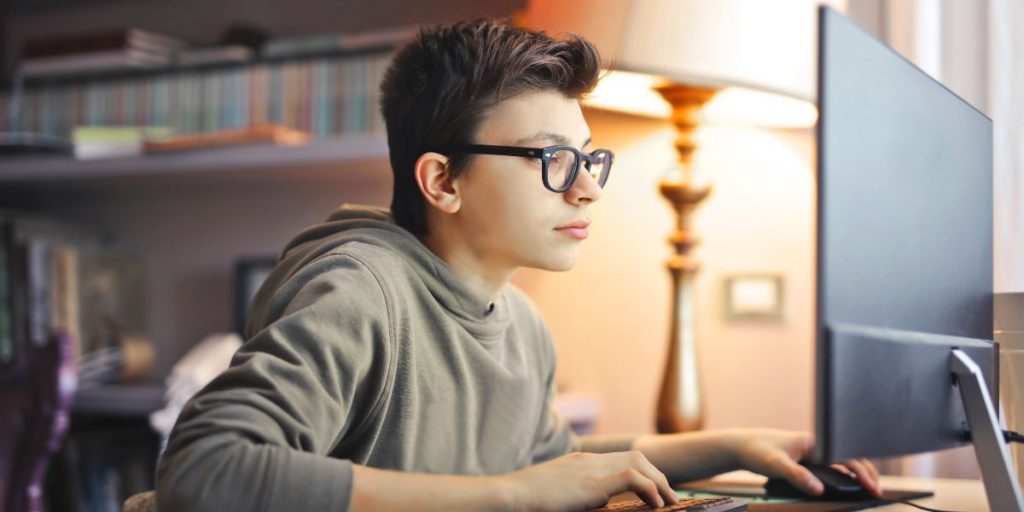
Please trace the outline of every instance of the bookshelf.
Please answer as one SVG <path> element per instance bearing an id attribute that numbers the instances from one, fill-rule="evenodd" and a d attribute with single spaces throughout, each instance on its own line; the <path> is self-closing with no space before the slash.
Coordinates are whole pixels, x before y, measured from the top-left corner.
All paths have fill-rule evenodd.
<path id="1" fill-rule="evenodd" d="M 61 137 L 90 116 L 101 124 L 140 124 L 162 117 L 180 133 L 204 133 L 266 120 L 312 133 L 311 141 L 298 145 L 248 144 L 80 161 L 69 155 L 0 156 L 0 208 L 24 210 L 97 228 L 112 247 L 138 256 L 144 265 L 145 318 L 157 356 L 150 376 L 143 382 L 83 389 L 76 394 L 71 413 L 71 428 L 47 475 L 49 510 L 114 511 L 128 494 L 151 489 L 160 439 L 149 427 L 148 415 L 162 406 L 162 383 L 177 360 L 207 335 L 234 330 L 234 264 L 240 258 L 276 256 L 292 236 L 305 227 L 321 221 L 342 202 L 387 206 L 391 180 L 386 139 L 369 84 L 378 79 L 389 54 L 373 53 L 200 69 L 117 77 L 100 81 L 44 84 L 26 94 L 37 110 L 24 112 L 23 120 L 30 129 Z M 57 110 L 75 96 L 99 98 L 101 108 L 80 108 L 81 116 L 58 114 L 39 99 L 56 97 Z M 140 103 L 130 116 L 116 102 L 139 97 L 142 91 L 151 99 L 147 106 Z M 231 101 L 226 109 L 217 102 L 225 88 L 243 91 L 246 101 Z M 332 82 L 354 69 L 359 81 Z M 346 87 L 351 94 L 331 94 L 331 87 Z M 176 116 L 173 101 L 188 101 Z M 152 90 L 164 90 L 163 97 L 154 96 Z M 212 98 L 202 90 L 219 90 Z"/>
<path id="2" fill-rule="evenodd" d="M 4 97 L 12 92 L 9 79 L 0 84 L 0 129 L 33 131 L 64 137 L 77 125 L 164 125 L 180 133 L 200 133 L 265 121 L 311 133 L 315 139 L 302 146 L 249 145 L 83 162 L 67 156 L 0 157 L 0 209 L 21 209 L 98 228 L 116 248 L 138 255 L 144 265 L 146 325 L 157 350 L 151 377 L 130 387 L 115 386 L 81 391 L 74 401 L 71 430 L 61 455 L 53 460 L 48 475 L 49 510 L 120 510 L 116 487 L 123 493 L 151 488 L 157 441 L 148 426 L 148 413 L 160 405 L 160 388 L 175 362 L 207 335 L 234 329 L 233 271 L 237 259 L 276 255 L 300 229 L 319 222 L 343 202 L 388 206 L 391 184 L 386 141 L 376 108 L 376 87 L 389 58 L 387 48 L 361 54 L 319 54 L 294 58 L 260 57 L 248 63 L 176 68 L 25 82 L 26 99 L 14 124 Z M 72 2 L 18 2 L 23 6 L 0 10 L 0 76 L 10 77 L 25 40 L 49 35 L 95 32 L 117 27 L 137 27 L 177 37 L 192 46 L 219 45 L 226 28 L 240 23 L 265 29 L 273 38 L 361 32 L 508 15 L 522 7 L 522 0 L 452 0 L 443 7 L 407 0 L 341 3 L 325 0 L 231 2 L 224 0 L 182 0 L 144 3 L 79 0 Z M 118 98 L 135 97 L 130 108 L 108 109 Z M 168 107 L 187 98 L 187 108 Z M 75 489 L 99 489 L 84 496 Z M 304 95 L 310 89 L 327 92 Z"/>
<path id="3" fill-rule="evenodd" d="M 109 385 L 77 390 L 71 411 L 73 415 L 122 416 L 145 418 L 150 413 L 163 407 L 163 389 L 159 386 L 140 386 Z"/>

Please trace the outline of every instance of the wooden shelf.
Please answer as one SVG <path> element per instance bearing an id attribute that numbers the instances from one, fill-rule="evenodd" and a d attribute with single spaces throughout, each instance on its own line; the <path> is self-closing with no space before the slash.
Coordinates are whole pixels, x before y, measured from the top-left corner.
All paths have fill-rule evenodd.
<path id="1" fill-rule="evenodd" d="M 162 386 L 151 385 L 147 386 L 113 385 L 106 385 L 77 390 L 72 404 L 72 413 L 77 414 L 103 415 L 110 416 L 138 416 L 145 417 L 164 406 L 164 391 Z"/>
<path id="2" fill-rule="evenodd" d="M 283 169 L 333 163 L 388 160 L 386 137 L 368 134 L 316 140 L 300 146 L 285 146 L 270 144 L 247 145 L 184 151 L 174 153 L 96 160 L 77 160 L 70 156 L 25 156 L 0 158 L 0 183 L 28 185 L 38 183 L 134 177 L 199 173 L 217 173 L 252 168 L 278 168 Z"/>

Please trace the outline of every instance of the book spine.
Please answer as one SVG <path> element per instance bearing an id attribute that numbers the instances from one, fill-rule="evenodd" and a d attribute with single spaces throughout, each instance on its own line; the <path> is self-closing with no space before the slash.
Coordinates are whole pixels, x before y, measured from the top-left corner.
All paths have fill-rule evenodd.
<path id="1" fill-rule="evenodd" d="M 165 126 L 170 125 L 167 113 L 169 84 L 169 79 L 165 76 L 161 76 L 150 80 L 150 88 L 151 91 L 148 108 L 149 112 L 149 121 L 152 126 Z"/>
<path id="2" fill-rule="evenodd" d="M 362 93 L 363 75 L 365 71 L 362 60 L 358 59 L 345 59 L 346 73 L 346 80 L 345 84 L 346 94 L 345 113 L 343 134 L 357 134 L 363 132 L 363 125 L 364 111 L 362 103 L 365 99 Z"/>
<path id="3" fill-rule="evenodd" d="M 334 77 L 332 90 L 334 107 L 332 113 L 333 135 L 338 136 L 343 135 L 344 131 L 345 108 L 347 100 L 347 91 L 346 84 L 347 76 L 345 62 L 344 60 L 336 60 L 333 62 L 334 72 Z"/>
<path id="4" fill-rule="evenodd" d="M 0 366 L 6 371 L 13 362 L 15 350 L 15 343 L 13 323 L 13 306 L 12 302 L 13 290 L 11 275 L 13 271 L 13 262 L 11 228 L 6 220 L 0 218 Z"/>
<path id="5" fill-rule="evenodd" d="M 70 88 L 63 87 L 55 90 L 55 109 L 57 113 L 55 131 L 52 135 L 66 138 L 70 131 L 72 126 L 71 121 L 72 114 Z"/>
<path id="6" fill-rule="evenodd" d="M 83 124 L 84 114 L 84 86 L 78 85 L 73 87 L 71 93 L 70 120 L 68 133 L 76 126 Z"/>
<path id="7" fill-rule="evenodd" d="M 186 133 L 195 133 L 201 131 L 202 109 L 202 84 L 201 75 L 197 73 L 189 73 L 186 77 L 186 96 L 184 102 L 186 108 L 187 116 L 183 132 Z"/>
<path id="8" fill-rule="evenodd" d="M 313 108 L 312 112 L 313 126 L 312 132 L 314 136 L 323 138 L 331 135 L 331 121 L 330 84 L 329 80 L 331 76 L 328 61 L 321 59 L 313 63 Z"/>
<path id="9" fill-rule="evenodd" d="M 297 127 L 297 103 L 296 99 L 297 79 L 297 63 L 289 63 L 284 66 L 284 75 L 282 97 L 283 95 L 282 112 L 282 124 L 287 127 L 293 129 Z"/>
<path id="10" fill-rule="evenodd" d="M 79 312 L 79 288 L 78 251 L 73 247 L 62 244 L 55 244 L 51 250 L 50 293 L 51 314 L 50 319 L 50 332 L 64 331 L 70 336 L 76 362 L 80 356 L 81 326 Z"/>
<path id="11" fill-rule="evenodd" d="M 8 279 L 10 290 L 9 298 L 11 317 L 12 348 L 15 359 L 22 350 L 28 337 L 27 320 L 28 300 L 26 260 L 23 247 L 19 243 L 15 233 L 14 221 L 7 223 L 6 243 L 8 250 Z"/>
<path id="12" fill-rule="evenodd" d="M 254 125 L 266 123 L 268 121 L 267 114 L 268 109 L 267 86 L 267 68 L 264 64 L 251 68 L 248 75 L 250 95 L 248 105 L 250 124 Z"/>
<path id="13" fill-rule="evenodd" d="M 30 97 L 31 104 L 30 117 L 28 124 L 30 131 L 39 132 L 42 122 L 41 103 L 41 90 L 35 90 L 26 95 Z"/>
<path id="14" fill-rule="evenodd" d="M 251 69 L 235 71 L 236 85 L 238 89 L 238 96 L 236 100 L 236 114 L 238 117 L 236 125 L 240 127 L 252 125 L 252 121 L 249 115 L 250 111 L 248 107 L 251 102 L 252 91 L 250 77 Z"/>
<path id="15" fill-rule="evenodd" d="M 138 85 L 138 96 L 136 102 L 137 120 L 137 124 L 141 126 L 149 126 L 151 122 L 150 100 L 152 79 L 140 82 Z"/>
<path id="16" fill-rule="evenodd" d="M 384 121 L 379 107 L 380 101 L 380 89 L 379 85 L 383 79 L 386 70 L 391 58 L 391 53 L 378 56 L 369 56 L 367 60 L 370 67 L 369 80 L 367 83 L 367 88 L 368 132 L 372 134 L 381 135 L 385 134 Z"/>
<path id="17" fill-rule="evenodd" d="M 206 132 L 212 132 L 217 131 L 219 124 L 217 107 L 220 102 L 221 85 L 221 81 L 217 75 L 213 73 L 204 73 L 200 75 L 200 80 L 202 88 L 200 105 L 201 111 L 202 125 L 199 131 Z"/>
<path id="18" fill-rule="evenodd" d="M 12 130 L 10 124 L 10 111 L 11 93 L 4 91 L 0 91 L 0 131 L 8 132 Z"/>
<path id="19" fill-rule="evenodd" d="M 113 82 L 111 85 L 111 102 L 110 106 L 112 113 L 112 124 L 117 126 L 124 125 L 127 119 L 124 108 L 126 101 L 124 90 L 123 82 Z"/>
<path id="20" fill-rule="evenodd" d="M 54 133 L 53 91 L 52 87 L 45 87 L 39 90 L 40 111 L 38 118 L 39 119 L 38 130 L 42 133 L 50 135 Z"/>
<path id="21" fill-rule="evenodd" d="M 302 62 L 300 69 L 300 81 L 301 87 L 299 92 L 300 96 L 299 105 L 298 109 L 301 117 L 299 125 L 299 130 L 309 132 L 312 130 L 312 121 L 313 97 L 314 89 L 312 77 L 312 61 L 307 60 Z"/>
<path id="22" fill-rule="evenodd" d="M 281 64 L 273 64 L 268 69 L 268 90 L 267 94 L 268 112 L 267 120 L 271 123 L 276 124 L 282 124 L 283 96 L 283 72 Z"/>
<path id="23" fill-rule="evenodd" d="M 28 330 L 30 343 L 36 346 L 41 346 L 46 344 L 49 334 L 51 308 L 48 291 L 50 286 L 49 277 L 50 245 L 48 241 L 36 238 L 25 241 L 24 250 L 27 270 L 28 316 Z"/>

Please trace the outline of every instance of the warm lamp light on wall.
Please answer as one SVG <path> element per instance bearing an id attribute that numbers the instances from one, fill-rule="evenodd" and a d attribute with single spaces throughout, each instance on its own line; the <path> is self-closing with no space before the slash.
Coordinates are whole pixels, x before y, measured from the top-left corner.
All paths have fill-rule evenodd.
<path id="1" fill-rule="evenodd" d="M 517 18 L 524 26 L 544 30 L 554 36 L 561 32 L 579 34 L 597 45 L 605 65 L 612 70 L 584 103 L 591 107 L 671 120 L 676 128 L 677 161 L 659 180 L 659 190 L 676 211 L 676 228 L 668 238 L 676 253 L 667 262 L 673 284 L 669 349 L 657 407 L 656 429 L 661 432 L 677 432 L 701 429 L 705 419 L 694 327 L 694 279 L 700 265 L 692 253 L 698 239 L 690 225 L 694 212 L 711 192 L 710 181 L 694 168 L 694 155 L 698 148 L 696 134 L 702 122 L 779 128 L 809 128 L 817 121 L 815 98 L 817 5 L 825 3 L 843 13 L 845 1 L 777 0 L 531 0 Z"/>

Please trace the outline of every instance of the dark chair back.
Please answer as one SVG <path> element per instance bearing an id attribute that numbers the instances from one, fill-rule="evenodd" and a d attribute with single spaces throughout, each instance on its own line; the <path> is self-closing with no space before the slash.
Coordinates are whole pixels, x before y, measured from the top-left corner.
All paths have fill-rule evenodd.
<path id="1" fill-rule="evenodd" d="M 69 413 L 76 385 L 74 346 L 72 338 L 66 332 L 57 332 L 42 346 L 26 344 L 18 355 L 12 372 L 0 387 L 0 510 L 12 512 L 43 512 L 43 483 L 49 461 L 59 448 L 69 426 Z"/>

